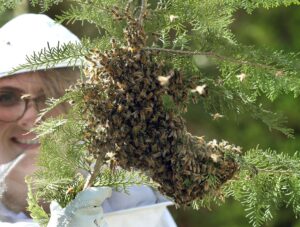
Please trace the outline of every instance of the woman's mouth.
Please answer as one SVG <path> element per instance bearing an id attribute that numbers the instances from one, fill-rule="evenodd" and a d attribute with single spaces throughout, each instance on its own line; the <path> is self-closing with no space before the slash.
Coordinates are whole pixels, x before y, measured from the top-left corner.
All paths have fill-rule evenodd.
<path id="1" fill-rule="evenodd" d="M 11 139 L 13 142 L 13 143 L 25 150 L 31 149 L 39 147 L 40 144 L 38 139 L 32 139 L 18 138 L 14 137 Z"/>

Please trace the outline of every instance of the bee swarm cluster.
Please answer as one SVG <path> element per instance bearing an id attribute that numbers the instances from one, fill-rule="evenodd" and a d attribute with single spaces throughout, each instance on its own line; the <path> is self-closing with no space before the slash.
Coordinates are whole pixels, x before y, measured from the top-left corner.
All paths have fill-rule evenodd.
<path id="1" fill-rule="evenodd" d="M 144 49 L 146 42 L 146 35 L 139 21 L 129 16 L 124 16 L 127 21 L 127 28 L 123 31 L 127 43 L 124 48 L 112 41 L 112 49 L 103 53 L 93 49 L 87 57 L 87 66 L 84 74 L 89 78 L 81 87 L 84 93 L 85 115 L 87 123 L 85 138 L 89 145 L 89 151 L 95 156 L 104 158 L 106 152 L 113 151 L 118 165 L 125 169 L 138 169 L 147 173 L 154 181 L 159 183 L 159 189 L 161 193 L 171 198 L 178 204 L 188 205 L 195 199 L 201 199 L 208 192 L 216 191 L 223 183 L 232 178 L 239 166 L 233 159 L 225 155 L 225 152 L 238 152 L 238 148 L 223 141 L 219 143 L 215 141 L 205 142 L 203 138 L 196 137 L 187 132 L 184 121 L 180 115 L 173 110 L 165 110 L 163 96 L 171 97 L 175 105 L 181 105 L 188 102 L 188 93 L 196 87 L 192 82 L 184 80 L 182 73 L 177 70 L 168 68 L 164 64 L 154 61 L 157 53 Z M 208 179 L 213 176 L 216 180 L 212 185 Z"/>

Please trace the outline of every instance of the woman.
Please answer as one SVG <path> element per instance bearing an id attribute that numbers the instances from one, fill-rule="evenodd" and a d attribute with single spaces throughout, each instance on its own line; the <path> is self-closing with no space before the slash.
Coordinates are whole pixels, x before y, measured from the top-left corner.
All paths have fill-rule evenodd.
<path id="1" fill-rule="evenodd" d="M 26 14 L 18 17 L 9 22 L 0 29 L 0 194 L 0 223 L 2 227 L 4 222 L 13 222 L 20 223 L 24 226 L 24 221 L 30 221 L 26 209 L 27 186 L 24 181 L 25 176 L 35 171 L 35 159 L 38 153 L 39 143 L 31 129 L 35 126 L 39 111 L 45 107 L 45 100 L 50 97 L 58 97 L 63 95 L 65 89 L 75 82 L 78 77 L 78 73 L 67 67 L 69 63 L 65 62 L 54 65 L 52 69 L 44 70 L 44 66 L 33 72 L 27 69 L 12 72 L 12 70 L 21 64 L 26 63 L 26 55 L 31 56 L 33 52 L 37 52 L 44 48 L 55 47 L 59 44 L 79 42 L 78 38 L 64 27 L 58 24 L 45 15 Z M 159 196 L 148 187 L 130 187 L 130 196 L 123 193 L 113 192 L 109 189 L 100 188 L 95 191 L 86 191 L 81 198 L 86 202 L 98 200 L 101 196 L 98 205 L 101 209 L 97 210 L 96 219 L 102 221 L 102 206 L 105 212 L 109 212 L 131 208 L 143 205 L 153 204 L 157 202 Z M 75 215 L 72 224 L 67 225 L 61 224 L 61 219 L 57 213 L 61 213 L 61 209 L 52 205 L 50 226 L 76 226 L 82 220 L 86 223 L 86 217 L 80 213 L 79 218 Z M 157 226 L 176 226 L 165 208 L 163 216 L 159 221 Z M 47 116 L 55 116 L 65 113 L 67 106 L 60 106 L 50 112 Z M 143 226 L 147 226 L 147 218 Z"/>
<path id="2" fill-rule="evenodd" d="M 23 178 L 35 170 L 34 161 L 35 157 L 38 153 L 39 143 L 34 133 L 30 131 L 33 127 L 37 118 L 38 112 L 45 107 L 45 101 L 47 97 L 56 97 L 63 94 L 64 88 L 68 87 L 77 76 L 71 69 L 52 69 L 54 70 L 31 72 L 24 72 L 17 75 L 0 78 L 0 161 L 3 171 L 7 168 L 11 168 L 11 171 L 8 171 L 6 176 L 2 174 L 2 181 L 5 177 L 5 189 L 3 189 L 2 197 L 1 201 L 11 210 L 17 212 L 25 212 L 27 188 Z M 49 113 L 49 116 L 56 116 L 65 112 L 66 106 L 62 106 Z M 27 95 L 27 97 L 22 98 L 23 95 Z M 72 72 L 73 77 L 69 76 Z"/>

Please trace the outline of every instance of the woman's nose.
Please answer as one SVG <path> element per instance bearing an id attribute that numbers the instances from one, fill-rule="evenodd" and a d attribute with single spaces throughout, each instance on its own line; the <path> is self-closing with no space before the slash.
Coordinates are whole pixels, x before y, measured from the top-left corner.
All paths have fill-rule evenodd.
<path id="1" fill-rule="evenodd" d="M 27 107 L 23 115 L 17 122 L 17 124 L 23 128 L 23 129 L 28 130 L 32 129 L 34 126 L 36 122 L 38 115 L 38 111 L 36 105 L 34 101 L 30 100 L 28 103 Z"/>

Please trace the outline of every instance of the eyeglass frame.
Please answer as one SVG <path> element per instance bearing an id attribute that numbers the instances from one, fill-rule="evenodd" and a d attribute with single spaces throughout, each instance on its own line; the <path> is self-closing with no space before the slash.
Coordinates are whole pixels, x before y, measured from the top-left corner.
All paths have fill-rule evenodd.
<path id="1" fill-rule="evenodd" d="M 28 105 L 31 100 L 35 105 L 35 108 L 39 114 L 39 112 L 44 108 L 39 108 L 38 103 L 37 105 L 37 100 L 41 98 L 41 97 L 45 98 L 46 101 L 46 97 L 43 93 L 43 95 L 36 96 L 38 97 L 33 98 L 29 97 L 32 95 L 28 94 L 24 94 L 19 98 L 25 102 L 25 106 L 22 114 L 14 120 L 9 121 L 8 119 L 8 121 L 0 119 L 0 122 L 9 123 L 16 122 L 20 120 L 24 115 L 28 109 Z"/>

